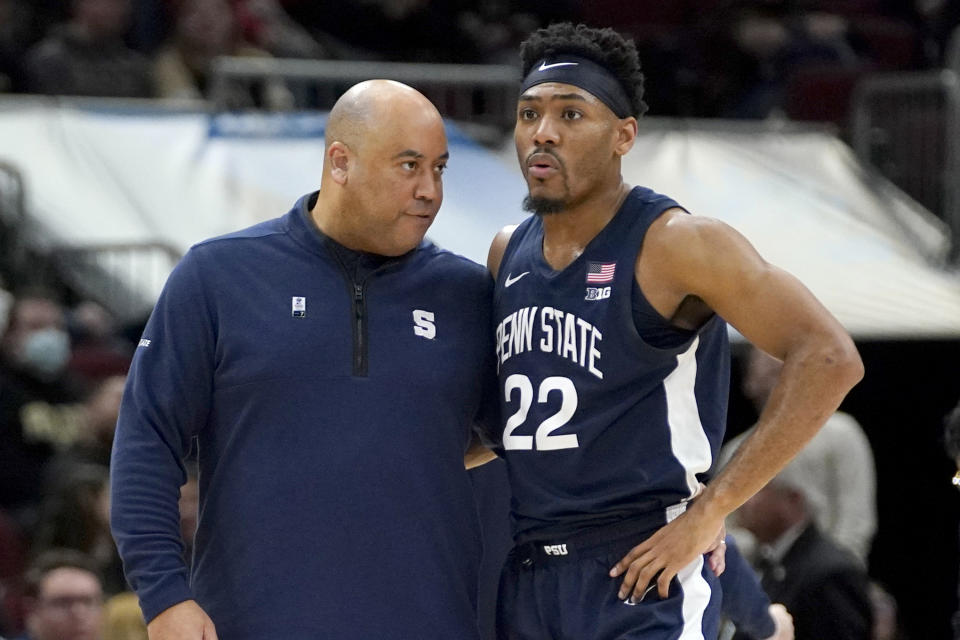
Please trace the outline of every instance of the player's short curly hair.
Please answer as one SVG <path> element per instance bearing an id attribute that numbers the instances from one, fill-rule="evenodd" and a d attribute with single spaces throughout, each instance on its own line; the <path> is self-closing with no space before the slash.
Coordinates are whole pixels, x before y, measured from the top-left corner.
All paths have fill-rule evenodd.
<path id="1" fill-rule="evenodd" d="M 575 55 L 594 61 L 608 70 L 619 80 L 630 102 L 632 115 L 640 118 L 647 110 L 647 104 L 643 101 L 644 87 L 644 76 L 634 43 L 610 28 L 592 28 L 582 24 L 575 25 L 567 22 L 553 24 L 532 33 L 521 45 L 520 53 L 523 77 L 525 77 L 536 62 L 546 57 L 562 53 Z"/>

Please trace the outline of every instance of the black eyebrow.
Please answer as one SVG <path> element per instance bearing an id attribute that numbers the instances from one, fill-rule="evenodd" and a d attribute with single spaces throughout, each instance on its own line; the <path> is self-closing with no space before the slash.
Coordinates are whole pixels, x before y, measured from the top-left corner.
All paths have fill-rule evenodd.
<path id="1" fill-rule="evenodd" d="M 552 100 L 578 100 L 586 102 L 586 98 L 580 94 L 576 93 L 569 93 L 567 94 L 555 94 L 549 97 Z M 519 97 L 518 101 L 542 101 L 542 97 L 529 94 L 524 94 Z"/>
<path id="2" fill-rule="evenodd" d="M 415 159 L 424 159 L 426 156 L 418 151 L 410 149 L 407 149 L 395 155 L 392 159 L 398 159 L 406 157 L 411 157 Z M 445 152 L 439 156 L 438 160 L 445 160 L 449 159 L 449 152 Z"/>

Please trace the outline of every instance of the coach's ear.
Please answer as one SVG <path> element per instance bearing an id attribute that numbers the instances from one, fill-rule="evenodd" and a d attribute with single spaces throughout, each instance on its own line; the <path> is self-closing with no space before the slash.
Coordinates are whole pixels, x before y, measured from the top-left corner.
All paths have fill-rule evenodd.
<path id="1" fill-rule="evenodd" d="M 343 185 L 347 183 L 348 171 L 350 164 L 350 150 L 345 143 L 338 141 L 334 141 L 328 148 L 326 154 L 326 159 L 329 164 L 331 178 L 338 184 Z"/>

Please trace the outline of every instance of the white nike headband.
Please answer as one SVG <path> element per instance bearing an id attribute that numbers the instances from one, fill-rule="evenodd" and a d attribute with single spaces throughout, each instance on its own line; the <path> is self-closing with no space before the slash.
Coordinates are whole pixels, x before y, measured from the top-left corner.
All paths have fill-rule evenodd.
<path id="1" fill-rule="evenodd" d="M 606 104 L 619 119 L 633 115 L 630 101 L 622 85 L 610 71 L 593 61 L 579 56 L 558 54 L 541 60 L 531 68 L 521 86 L 521 94 L 536 85 L 549 82 L 554 82 L 574 85 L 587 91 Z"/>

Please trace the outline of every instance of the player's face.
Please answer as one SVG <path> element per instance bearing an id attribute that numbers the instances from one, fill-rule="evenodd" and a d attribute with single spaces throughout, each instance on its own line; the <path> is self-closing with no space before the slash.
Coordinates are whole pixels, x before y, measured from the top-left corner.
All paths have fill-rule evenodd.
<path id="1" fill-rule="evenodd" d="M 420 243 L 436 216 L 443 199 L 442 175 L 448 159 L 447 142 L 442 122 L 437 114 L 421 109 L 388 114 L 376 131 L 363 141 L 352 158 L 347 187 L 350 208 L 349 215 L 354 216 L 354 224 L 374 252 L 384 255 L 400 255 L 413 249 Z"/>
<path id="2" fill-rule="evenodd" d="M 529 188 L 528 208 L 539 213 L 552 213 L 570 208 L 585 200 L 609 181 L 612 172 L 620 169 L 614 164 L 618 140 L 618 119 L 605 104 L 588 92 L 576 86 L 560 83 L 543 83 L 526 90 L 518 100 L 515 140 L 520 166 Z"/>

